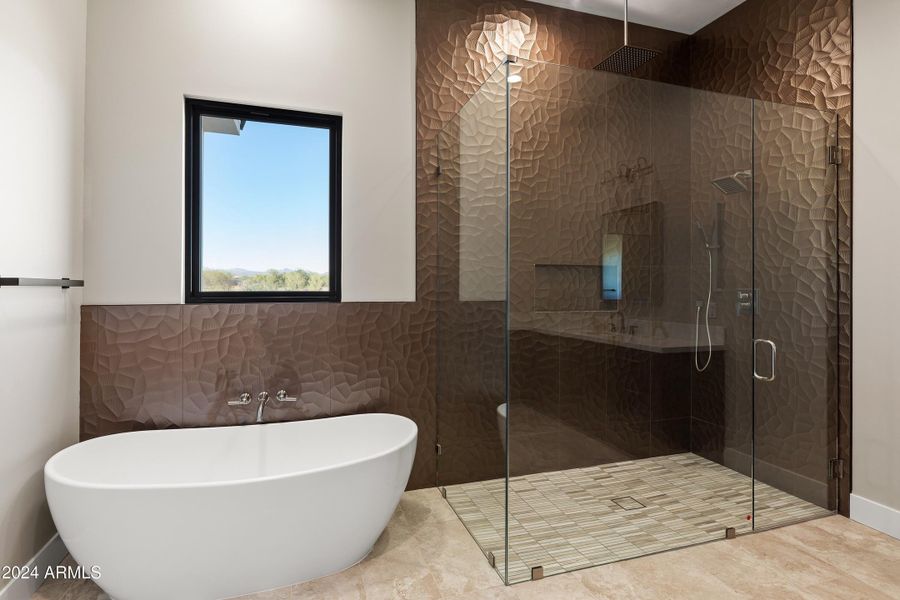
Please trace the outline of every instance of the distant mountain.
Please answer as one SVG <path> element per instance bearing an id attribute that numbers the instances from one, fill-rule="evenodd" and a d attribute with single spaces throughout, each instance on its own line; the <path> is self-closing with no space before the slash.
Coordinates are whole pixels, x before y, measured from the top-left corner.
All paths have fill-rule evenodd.
<path id="1" fill-rule="evenodd" d="M 227 268 L 225 269 L 214 269 L 228 272 L 237 277 L 246 277 L 264 274 L 270 270 L 257 271 L 259 270 L 251 270 L 239 268 Z M 286 273 L 298 271 L 301 271 L 318 274 L 317 272 L 301 268 L 284 268 L 282 269 L 273 269 L 279 273 Z"/>
<path id="2" fill-rule="evenodd" d="M 256 271 L 244 269 L 236 268 L 229 268 L 220 270 L 226 271 L 236 276 L 241 277 L 256 275 L 264 273 L 261 271 Z"/>

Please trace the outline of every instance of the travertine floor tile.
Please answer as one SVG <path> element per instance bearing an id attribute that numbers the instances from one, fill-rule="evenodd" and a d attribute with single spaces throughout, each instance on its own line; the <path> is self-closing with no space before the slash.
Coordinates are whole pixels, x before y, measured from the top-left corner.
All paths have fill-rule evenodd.
<path id="1" fill-rule="evenodd" d="M 883 600 L 900 598 L 900 541 L 836 516 L 774 530 L 610 564 L 504 587 L 466 531 L 445 504 L 435 489 L 407 493 L 372 555 L 360 564 L 332 576 L 278 590 L 246 596 L 239 600 L 606 600 L 698 600 L 749 599 Z M 48 582 L 33 596 L 33 600 L 109 600 L 97 586 L 90 581 Z"/>
<path id="2" fill-rule="evenodd" d="M 895 539 L 855 522 L 828 518 L 774 530 L 771 537 L 796 548 L 810 553 L 834 570 L 851 572 L 856 580 L 877 589 L 893 598 L 900 598 L 900 578 L 895 577 L 900 570 L 900 546 Z"/>
<path id="3" fill-rule="evenodd" d="M 233 600 L 290 600 L 292 589 L 291 587 L 278 588 L 279 589 L 262 592 L 239 597 Z"/>

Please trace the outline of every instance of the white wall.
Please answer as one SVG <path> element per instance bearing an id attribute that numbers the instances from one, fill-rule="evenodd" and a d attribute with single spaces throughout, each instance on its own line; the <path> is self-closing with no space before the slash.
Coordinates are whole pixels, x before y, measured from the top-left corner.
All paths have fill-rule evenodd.
<path id="1" fill-rule="evenodd" d="M 900 113 L 896 107 L 900 92 L 900 80 L 893 76 L 897 63 L 889 49 L 892 41 L 900 34 L 900 3 L 895 0 L 857 0 L 854 4 L 854 85 L 853 344 L 853 452 L 851 517 L 900 536 L 900 307 L 900 267 L 900 237 L 897 233 L 900 226 Z"/>
<path id="2" fill-rule="evenodd" d="M 183 99 L 185 95 L 237 102 L 343 114 L 342 292 L 346 301 L 394 301 L 415 300 L 414 102 L 415 0 L 89 0 L 88 19 L 85 203 L 85 269 L 92 286 L 85 292 L 86 304 L 144 303 L 178 303 L 183 301 Z"/>
<path id="3" fill-rule="evenodd" d="M 81 208 L 86 9 L 84 0 L 0 0 L 0 114 L 3 118 L 0 152 L 0 272 L 3 276 L 81 277 Z M 0 565 L 26 563 L 55 533 L 44 498 L 42 466 L 53 453 L 77 440 L 79 306 L 82 291 L 53 288 L 1 288 L 0 293 L 0 414 L 0 530 Z"/>

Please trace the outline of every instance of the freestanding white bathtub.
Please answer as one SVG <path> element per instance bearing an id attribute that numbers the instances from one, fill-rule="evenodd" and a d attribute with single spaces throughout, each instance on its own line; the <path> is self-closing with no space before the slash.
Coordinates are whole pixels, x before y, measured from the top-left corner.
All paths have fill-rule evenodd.
<path id="1" fill-rule="evenodd" d="M 283 586 L 335 573 L 363 559 L 387 524 L 406 485 L 415 453 L 417 426 L 407 418 L 387 414 L 365 414 L 310 421 L 198 429 L 146 431 L 111 435 L 79 443 L 56 454 L 45 465 L 45 483 L 50 508 L 61 536 L 76 562 L 88 568 L 97 565 L 102 576 L 96 581 L 115 600 L 215 600 Z"/>

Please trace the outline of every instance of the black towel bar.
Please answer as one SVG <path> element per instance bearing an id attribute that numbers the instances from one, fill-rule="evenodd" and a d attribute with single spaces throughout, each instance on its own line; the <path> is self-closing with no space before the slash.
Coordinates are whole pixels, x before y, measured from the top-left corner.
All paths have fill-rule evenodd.
<path id="1" fill-rule="evenodd" d="M 84 281 L 65 278 L 56 279 L 36 278 L 14 277 L 0 277 L 0 287 L 21 286 L 32 286 L 59 287 L 66 289 L 73 287 L 84 287 Z"/>

